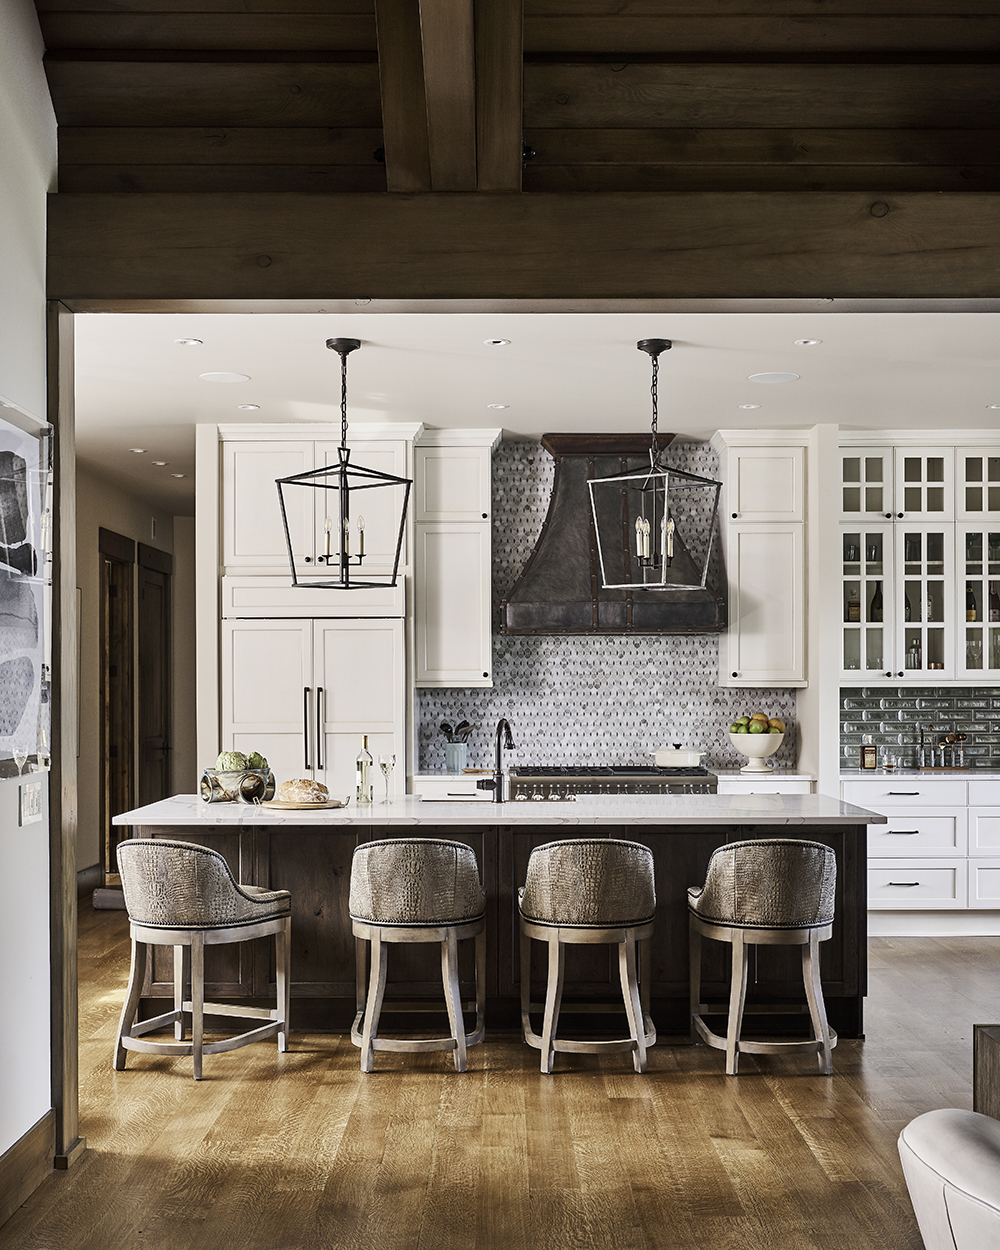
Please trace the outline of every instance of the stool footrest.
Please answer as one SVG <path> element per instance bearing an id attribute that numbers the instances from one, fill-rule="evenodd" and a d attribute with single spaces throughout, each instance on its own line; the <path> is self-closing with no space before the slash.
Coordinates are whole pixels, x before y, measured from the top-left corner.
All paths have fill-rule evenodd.
<path id="1" fill-rule="evenodd" d="M 820 1053 L 825 1049 L 823 1039 L 751 1040 L 741 1036 L 738 1043 L 739 1052 L 755 1054 Z M 727 1050 L 728 1038 L 710 1029 L 699 1014 L 694 1014 L 693 1019 L 694 1027 L 707 1045 L 717 1049 Z M 837 1034 L 831 1029 L 830 1034 L 830 1049 L 837 1045 Z"/>
<path id="2" fill-rule="evenodd" d="M 206 1055 L 226 1052 L 276 1035 L 285 1029 L 284 1021 L 275 1020 L 265 1026 L 218 1041 L 202 1043 L 201 1053 Z M 177 1056 L 189 1056 L 195 1053 L 193 1042 L 157 1042 L 131 1036 L 123 1035 L 120 1039 L 120 1045 L 125 1049 L 144 1053 Z"/>

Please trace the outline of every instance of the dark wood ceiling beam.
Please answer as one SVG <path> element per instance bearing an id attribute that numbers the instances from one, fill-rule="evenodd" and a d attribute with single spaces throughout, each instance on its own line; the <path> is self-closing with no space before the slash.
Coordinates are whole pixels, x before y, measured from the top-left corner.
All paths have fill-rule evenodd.
<path id="1" fill-rule="evenodd" d="M 957 166 L 967 163 L 1000 164 L 1000 129 L 882 129 L 800 128 L 726 129 L 677 127 L 638 129 L 526 129 L 525 140 L 537 152 L 529 167 L 532 171 L 547 166 L 585 165 L 632 166 L 653 165 L 688 166 L 729 164 L 754 165 Z"/>
<path id="2" fill-rule="evenodd" d="M 46 71 L 57 118 L 61 126 L 117 126 L 125 123 L 138 126 L 231 126 L 235 127 L 318 126 L 377 128 L 381 123 L 377 64 L 317 64 L 178 62 L 46 61 Z"/>
<path id="3" fill-rule="evenodd" d="M 124 16 L 137 13 L 162 14 L 180 13 L 203 14 L 303 14 L 312 13 L 325 15 L 374 16 L 374 0 L 36 0 L 35 7 L 40 14 L 53 13 L 109 13 Z"/>
<path id="4" fill-rule="evenodd" d="M 861 191 L 877 185 L 880 194 L 907 192 L 975 192 L 1000 190 L 1000 165 L 950 167 L 846 165 L 604 165 L 529 166 L 524 175 L 524 190 L 531 193 L 664 192 L 830 192 Z"/>
<path id="5" fill-rule="evenodd" d="M 752 14 L 767 17 L 774 15 L 807 16 L 854 15 L 867 12 L 906 18 L 912 15 L 941 16 L 958 19 L 966 14 L 996 16 L 996 0 L 878 0 L 863 8 L 857 0 L 525 0 L 525 20 L 542 17 L 585 18 L 608 16 L 661 18 L 684 16 L 697 16 L 709 18 Z M 67 0 L 46 0 L 50 3 L 61 3 Z M 156 0 L 138 0 L 142 5 Z"/>
<path id="6" fill-rule="evenodd" d="M 324 14 L 264 14 L 199 12 L 174 14 L 92 13 L 40 14 L 43 39 L 48 49 L 182 50 L 186 49 L 240 51 L 262 49 L 375 51 L 376 44 L 374 15 Z"/>
<path id="7" fill-rule="evenodd" d="M 529 16 L 525 18 L 524 43 L 526 53 L 587 52 L 609 54 L 661 53 L 711 55 L 730 52 L 751 55 L 815 53 L 838 54 L 989 52 L 1000 50 L 1000 16 L 887 15 L 867 12 L 838 15 L 772 15 L 752 14 L 655 16 L 648 14 L 625 15 L 617 12 L 606 16 Z"/>
<path id="8" fill-rule="evenodd" d="M 478 189 L 484 191 L 520 191 L 522 170 L 523 24 L 522 0 L 479 0 L 475 7 L 477 156 Z"/>
<path id="9" fill-rule="evenodd" d="M 62 191 L 94 193 L 127 192 L 132 194 L 169 192 L 226 193 L 310 192 L 339 193 L 384 192 L 386 188 L 385 168 L 371 159 L 366 165 L 247 164 L 193 165 L 173 164 L 83 165 L 59 164 L 59 183 Z"/>
<path id="10" fill-rule="evenodd" d="M 473 0 L 420 0 L 419 5 L 429 153 L 432 189 L 436 191 L 473 191 L 477 185 L 476 135 L 476 68 L 474 7 Z"/>
<path id="11" fill-rule="evenodd" d="M 491 193 L 411 196 L 361 195 L 55 195 L 50 197 L 48 282 L 50 296 L 70 300 L 387 298 L 585 298 L 944 298 L 1000 296 L 1000 194 L 890 194 L 872 193 L 617 194 L 512 196 Z"/>
<path id="12" fill-rule="evenodd" d="M 312 164 L 335 165 L 375 164 L 375 151 L 384 143 L 381 128 L 285 127 L 64 127 L 58 130 L 60 164 L 79 165 L 176 164 L 187 165 Z"/>
<path id="13" fill-rule="evenodd" d="M 1000 128 L 1000 73 L 995 65 L 785 65 L 758 63 L 750 65 L 716 64 L 684 65 L 588 65 L 526 64 L 524 71 L 524 120 L 526 128 L 553 128 L 761 127 L 914 128 Z"/>
<path id="14" fill-rule="evenodd" d="M 376 0 L 380 84 L 386 170 L 387 190 L 395 192 L 418 192 L 431 190 L 431 182 L 420 24 L 419 0 Z"/>

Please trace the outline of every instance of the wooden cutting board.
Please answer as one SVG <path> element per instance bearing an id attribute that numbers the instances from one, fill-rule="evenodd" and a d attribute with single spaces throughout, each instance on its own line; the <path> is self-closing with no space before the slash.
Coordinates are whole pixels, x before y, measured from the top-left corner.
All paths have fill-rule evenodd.
<path id="1" fill-rule="evenodd" d="M 292 810 L 314 810 L 346 807 L 350 800 L 333 799 L 323 802 L 314 803 L 285 801 L 276 799 L 262 802 L 260 806 L 266 808 L 272 808 Z"/>

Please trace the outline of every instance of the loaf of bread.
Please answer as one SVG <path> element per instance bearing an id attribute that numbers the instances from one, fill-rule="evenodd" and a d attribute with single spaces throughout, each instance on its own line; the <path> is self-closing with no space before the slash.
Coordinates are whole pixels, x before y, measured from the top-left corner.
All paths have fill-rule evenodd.
<path id="1" fill-rule="evenodd" d="M 326 786 L 321 783 L 308 779 L 292 779 L 282 783 L 278 788 L 275 798 L 283 802 L 310 803 L 323 803 L 329 801 L 329 792 Z"/>

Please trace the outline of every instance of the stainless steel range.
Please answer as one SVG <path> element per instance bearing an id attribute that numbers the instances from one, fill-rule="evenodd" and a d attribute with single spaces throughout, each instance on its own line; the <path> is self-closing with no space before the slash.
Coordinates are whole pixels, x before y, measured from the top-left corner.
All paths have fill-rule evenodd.
<path id="1" fill-rule="evenodd" d="M 517 801 L 563 800 L 576 795 L 625 794 L 706 794 L 717 792 L 718 778 L 705 768 L 660 768 L 645 766 L 586 767 L 576 766 L 545 767 L 541 766 L 525 766 L 510 769 L 507 798 Z"/>

